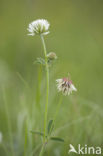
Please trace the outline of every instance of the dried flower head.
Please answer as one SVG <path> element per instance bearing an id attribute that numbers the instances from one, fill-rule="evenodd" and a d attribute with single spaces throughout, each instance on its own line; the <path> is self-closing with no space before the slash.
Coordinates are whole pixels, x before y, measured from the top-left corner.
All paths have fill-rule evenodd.
<path id="1" fill-rule="evenodd" d="M 48 21 L 44 19 L 40 19 L 36 20 L 29 24 L 29 26 L 27 30 L 31 33 L 28 35 L 35 36 L 33 35 L 38 35 L 43 34 L 41 35 L 46 35 L 50 32 L 48 30 L 50 25 Z"/>
<path id="2" fill-rule="evenodd" d="M 54 60 L 57 59 L 57 55 L 53 52 L 51 52 L 47 54 L 47 58 L 50 60 Z"/>
<path id="3" fill-rule="evenodd" d="M 71 91 L 77 91 L 77 90 L 70 79 L 68 78 L 61 78 L 63 79 L 58 79 L 56 80 L 57 84 L 57 88 L 60 93 L 61 90 L 64 95 L 69 95 L 69 94 L 73 92 Z"/>

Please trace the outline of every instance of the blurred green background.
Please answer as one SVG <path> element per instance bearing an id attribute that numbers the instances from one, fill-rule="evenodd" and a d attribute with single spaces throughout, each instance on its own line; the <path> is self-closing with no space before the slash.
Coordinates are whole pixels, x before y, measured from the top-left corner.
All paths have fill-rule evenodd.
<path id="1" fill-rule="evenodd" d="M 71 0 L 24 0 L 20 1 L 12 0 L 7 1 L 5 0 L 0 0 L 0 131 L 2 134 L 2 140 L 0 144 L 0 156 L 38 156 L 41 146 L 41 137 L 33 135 L 28 131 L 33 130 L 38 130 L 42 131 L 43 127 L 43 121 L 45 98 L 45 69 L 33 63 L 36 58 L 43 56 L 43 51 L 41 41 L 39 36 L 28 36 L 27 28 L 29 23 L 39 18 L 47 19 L 50 23 L 50 35 L 45 36 L 45 40 L 48 52 L 54 51 L 57 55 L 58 59 L 50 69 L 50 92 L 49 103 L 48 120 L 52 118 L 55 112 L 56 107 L 62 95 L 58 93 L 56 89 L 55 80 L 58 78 L 67 77 L 69 72 L 78 92 L 67 97 L 63 96 L 62 106 L 59 112 L 55 125 L 55 133 L 65 139 L 65 144 L 51 142 L 48 144 L 44 156 L 68 156 L 69 144 L 73 144 L 77 148 L 78 144 L 92 146 L 98 146 L 103 147 L 103 92 L 102 94 L 103 86 L 103 53 L 103 0 L 77 0 L 79 1 Z"/>

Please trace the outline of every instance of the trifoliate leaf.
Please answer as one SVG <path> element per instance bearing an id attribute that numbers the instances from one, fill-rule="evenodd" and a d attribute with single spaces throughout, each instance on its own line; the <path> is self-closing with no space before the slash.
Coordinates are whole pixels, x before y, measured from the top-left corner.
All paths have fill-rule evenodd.
<path id="1" fill-rule="evenodd" d="M 40 57 L 41 58 L 37 58 L 35 62 L 34 60 L 34 64 L 38 64 L 45 65 L 45 60 L 44 59 Z"/>
<path id="2" fill-rule="evenodd" d="M 50 140 L 62 142 L 64 142 L 64 139 L 57 137 L 51 137 Z"/>

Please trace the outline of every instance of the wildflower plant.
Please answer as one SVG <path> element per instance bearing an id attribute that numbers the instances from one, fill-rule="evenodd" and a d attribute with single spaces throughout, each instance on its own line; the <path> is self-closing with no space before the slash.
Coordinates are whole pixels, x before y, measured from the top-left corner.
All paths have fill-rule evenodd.
<path id="1" fill-rule="evenodd" d="M 43 47 L 44 53 L 44 58 L 37 58 L 35 62 L 36 63 L 38 63 L 44 66 L 46 70 L 46 101 L 45 105 L 44 122 L 44 130 L 43 132 L 31 131 L 31 133 L 39 135 L 43 137 L 43 141 L 41 150 L 39 156 L 42 156 L 44 152 L 45 147 L 49 140 L 60 141 L 60 142 L 64 142 L 65 141 L 61 138 L 52 136 L 52 130 L 53 132 L 55 118 L 57 114 L 57 110 L 54 116 L 54 120 L 50 120 L 47 126 L 47 122 L 48 109 L 49 99 L 49 68 L 53 61 L 57 59 L 57 55 L 53 52 L 51 52 L 47 53 L 46 45 L 45 43 L 44 36 L 48 34 L 49 33 L 49 29 L 50 25 L 48 21 L 44 19 L 38 19 L 29 24 L 28 28 L 29 34 L 27 35 L 35 36 L 33 35 L 38 35 L 40 36 Z M 56 80 L 57 86 L 58 91 L 60 92 L 60 91 L 65 95 L 69 95 L 73 91 L 77 91 L 77 90 L 70 79 L 68 78 L 61 78 L 63 79 L 58 79 Z M 60 107 L 60 102 L 58 107 L 57 105 L 57 108 Z"/>

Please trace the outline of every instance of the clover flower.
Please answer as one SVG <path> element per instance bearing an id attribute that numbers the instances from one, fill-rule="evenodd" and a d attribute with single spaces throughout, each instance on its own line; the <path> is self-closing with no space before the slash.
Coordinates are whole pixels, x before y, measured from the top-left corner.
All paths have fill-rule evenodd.
<path id="1" fill-rule="evenodd" d="M 60 93 L 61 90 L 64 95 L 69 95 L 69 94 L 73 92 L 71 91 L 77 91 L 77 90 L 70 79 L 68 78 L 61 78 L 63 79 L 58 79 L 56 80 L 57 84 L 57 88 Z"/>
<path id="2" fill-rule="evenodd" d="M 35 36 L 33 35 L 38 35 L 43 34 L 41 35 L 46 35 L 50 32 L 48 30 L 50 25 L 48 21 L 44 19 L 40 19 L 36 20 L 29 24 L 29 26 L 27 30 L 31 33 L 27 35 Z"/>

